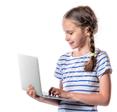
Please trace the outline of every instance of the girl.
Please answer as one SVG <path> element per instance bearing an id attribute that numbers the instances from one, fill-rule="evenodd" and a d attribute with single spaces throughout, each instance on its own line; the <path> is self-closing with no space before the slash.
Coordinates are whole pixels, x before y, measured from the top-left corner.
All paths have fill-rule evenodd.
<path id="1" fill-rule="evenodd" d="M 58 111 L 61 112 L 97 112 L 97 105 L 108 105 L 110 100 L 111 92 L 111 84 L 110 75 L 112 71 L 109 59 L 107 53 L 96 48 L 95 49 L 94 39 L 94 35 L 97 31 L 98 27 L 97 23 L 97 19 L 92 9 L 88 6 L 80 6 L 74 8 L 70 10 L 64 15 L 63 20 L 63 28 L 64 30 L 66 35 L 65 39 L 74 51 L 66 53 L 59 58 L 55 72 L 55 76 L 59 79 L 60 79 L 60 88 L 57 88 L 53 87 L 49 90 L 49 94 L 52 95 L 70 99 L 74 101 L 72 102 L 62 101 L 58 102 L 54 100 L 50 100 L 37 96 L 36 95 L 35 89 L 31 86 L 30 85 L 27 91 L 28 95 L 32 96 L 33 97 L 39 101 L 47 103 L 54 105 L 59 105 L 59 107 Z"/>

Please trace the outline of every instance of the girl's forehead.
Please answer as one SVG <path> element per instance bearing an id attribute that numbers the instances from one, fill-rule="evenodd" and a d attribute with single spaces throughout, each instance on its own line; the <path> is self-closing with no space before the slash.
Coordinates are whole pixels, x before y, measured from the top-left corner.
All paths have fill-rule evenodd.
<path id="1" fill-rule="evenodd" d="M 76 26 L 74 22 L 72 21 L 74 20 L 68 19 L 63 19 L 63 27 L 66 28 L 75 28 Z"/>
<path id="2" fill-rule="evenodd" d="M 79 27 L 77 25 L 76 27 L 75 21 L 71 19 L 65 19 L 64 17 L 63 22 L 63 27 L 64 29 L 68 29 L 71 30 L 69 29 L 73 30 Z"/>

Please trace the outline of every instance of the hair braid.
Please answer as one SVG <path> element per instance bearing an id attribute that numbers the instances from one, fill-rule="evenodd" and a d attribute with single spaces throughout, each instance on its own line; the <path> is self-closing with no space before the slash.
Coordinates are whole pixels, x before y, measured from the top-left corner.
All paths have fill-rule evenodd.
<path id="1" fill-rule="evenodd" d="M 93 57 L 92 55 L 90 59 L 87 63 L 86 61 L 85 70 L 88 71 L 93 71 L 95 66 L 96 66 L 96 56 L 93 55 Z M 95 53 L 95 51 L 94 38 L 93 33 L 91 31 L 90 44 L 91 45 L 90 48 L 91 53 Z"/>

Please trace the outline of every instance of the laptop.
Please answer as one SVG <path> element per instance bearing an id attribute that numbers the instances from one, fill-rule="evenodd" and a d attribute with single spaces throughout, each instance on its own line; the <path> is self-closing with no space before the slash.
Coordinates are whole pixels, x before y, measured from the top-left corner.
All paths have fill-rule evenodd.
<path id="1" fill-rule="evenodd" d="M 42 92 L 41 80 L 40 75 L 39 67 L 38 58 L 34 56 L 22 55 L 24 54 L 18 54 L 19 69 L 21 81 L 21 85 L 24 91 L 25 89 L 25 92 L 30 84 L 35 88 L 36 92 L 36 94 L 40 96 L 45 98 L 58 100 L 71 101 L 70 99 L 61 98 L 57 96 L 52 96 L 48 94 L 43 94 L 46 92 Z"/>

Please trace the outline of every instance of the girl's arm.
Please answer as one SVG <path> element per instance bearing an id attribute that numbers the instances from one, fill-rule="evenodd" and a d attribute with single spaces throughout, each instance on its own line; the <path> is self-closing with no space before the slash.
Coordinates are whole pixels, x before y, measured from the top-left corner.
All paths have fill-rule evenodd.
<path id="1" fill-rule="evenodd" d="M 100 88 L 99 93 L 95 94 L 97 93 L 92 94 L 78 93 L 71 93 L 73 92 L 66 93 L 67 97 L 71 99 L 76 101 L 80 101 L 91 105 L 104 105 L 105 106 L 109 104 L 111 93 L 111 83 L 110 74 L 104 74 L 100 79 Z"/>
<path id="2" fill-rule="evenodd" d="M 79 93 L 67 92 L 61 89 L 62 90 L 55 88 L 53 88 L 51 92 L 52 95 L 59 95 L 61 97 L 68 98 L 75 101 L 79 101 L 90 105 L 105 105 L 105 106 L 109 104 L 111 93 L 111 83 L 110 74 L 106 73 L 100 78 L 100 84 L 99 93 L 93 93 L 89 94 L 83 93 Z"/>

